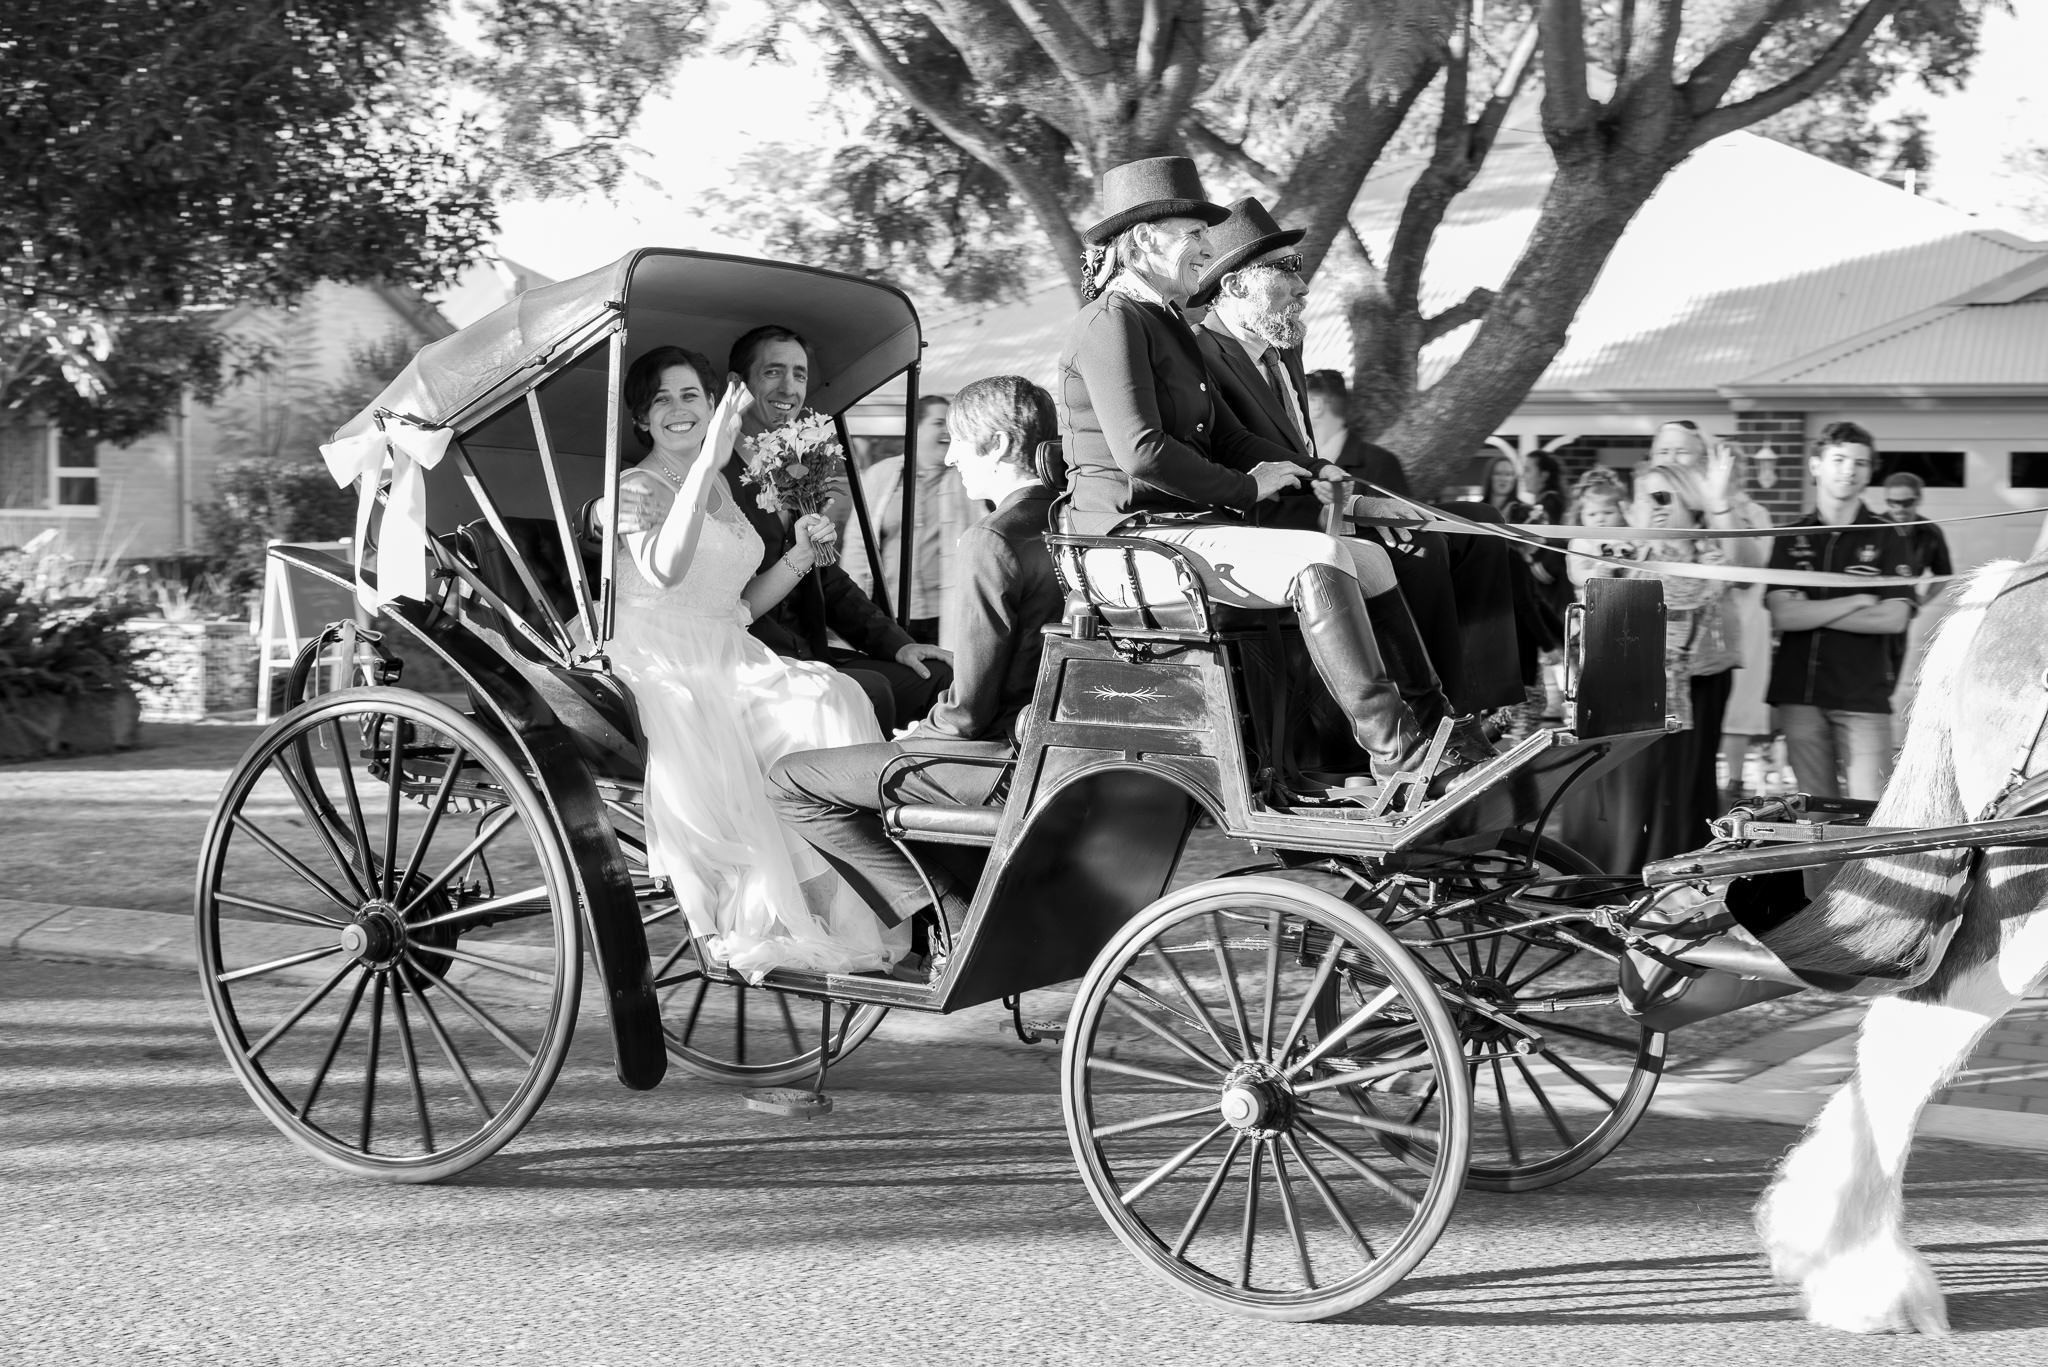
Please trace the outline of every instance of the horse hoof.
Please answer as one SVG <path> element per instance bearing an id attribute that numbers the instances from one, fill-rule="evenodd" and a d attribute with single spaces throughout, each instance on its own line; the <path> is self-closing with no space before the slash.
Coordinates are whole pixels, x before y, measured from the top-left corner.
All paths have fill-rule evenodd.
<path id="1" fill-rule="evenodd" d="M 1931 1269 L 1916 1251 L 1901 1244 L 1869 1245 L 1834 1259 L 1807 1275 L 1800 1284 L 1806 1317 L 1815 1324 L 1851 1333 L 1911 1332 L 1933 1337 L 1944 1337 L 1949 1333 L 1943 1294 Z"/>

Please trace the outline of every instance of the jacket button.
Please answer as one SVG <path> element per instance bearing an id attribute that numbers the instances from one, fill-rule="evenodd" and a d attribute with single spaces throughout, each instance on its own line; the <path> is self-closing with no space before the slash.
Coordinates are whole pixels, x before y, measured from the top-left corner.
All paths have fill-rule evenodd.
<path id="1" fill-rule="evenodd" d="M 1199 422 L 1194 425 L 1194 429 L 1198 434 L 1204 430 L 1204 424 Z"/>
<path id="2" fill-rule="evenodd" d="M 1207 387 L 1205 382 L 1198 383 L 1198 391 L 1202 392 L 1206 392 Z"/>

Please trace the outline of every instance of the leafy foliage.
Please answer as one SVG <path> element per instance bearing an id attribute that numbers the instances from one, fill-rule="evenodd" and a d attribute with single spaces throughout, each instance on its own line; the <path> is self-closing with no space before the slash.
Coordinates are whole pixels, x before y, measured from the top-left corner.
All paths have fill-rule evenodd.
<path id="1" fill-rule="evenodd" d="M 217 388 L 226 354 L 189 309 L 291 299 L 319 280 L 389 279 L 429 286 L 452 275 L 495 228 L 489 197 L 466 168 L 461 124 L 434 82 L 418 82 L 408 63 L 432 68 L 431 0 L 103 0 L 87 9 L 41 3 L 0 8 L 0 181 L 0 401 L 51 403 L 69 430 L 127 439 L 148 428 L 182 384 Z M 61 400 L 58 385 L 78 389 L 82 402 Z"/>

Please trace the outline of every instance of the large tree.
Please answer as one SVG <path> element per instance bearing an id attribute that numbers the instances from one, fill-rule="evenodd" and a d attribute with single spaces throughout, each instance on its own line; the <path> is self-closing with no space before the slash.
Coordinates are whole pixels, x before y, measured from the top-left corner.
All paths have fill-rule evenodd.
<path id="1" fill-rule="evenodd" d="M 425 0 L 103 0 L 89 7 L 35 0 L 0 14 L 0 247 L 0 404 L 41 403 L 73 429 L 126 438 L 150 427 L 184 383 L 208 390 L 219 378 L 224 346 L 198 315 L 207 308 L 243 302 L 289 302 L 319 279 L 436 282 L 469 258 L 494 226 L 488 202 L 473 183 L 433 97 L 406 81 L 406 58 L 429 41 Z"/>
<path id="2" fill-rule="evenodd" d="M 1863 111 L 1904 70 L 1959 80 L 1975 50 L 1977 14 L 1994 0 L 1390 0 L 1369 5 L 1298 0 L 787 0 L 781 21 L 812 24 L 877 101 L 864 141 L 807 183 L 812 200 L 771 223 L 781 245 L 812 249 L 847 264 L 943 271 L 984 296 L 1032 264 L 1057 267 L 1078 292 L 1081 242 L 1096 176 L 1125 159 L 1190 150 L 1207 163 L 1217 188 L 1259 193 L 1282 220 L 1308 230 L 1303 249 L 1321 289 L 1340 293 L 1352 324 L 1358 418 L 1421 470 L 1424 486 L 1481 444 L 1542 374 L 1621 234 L 1667 173 L 1707 140 L 1775 118 L 1832 89 L 1842 110 Z M 1506 280 L 1433 315 L 1423 311 L 1422 270 L 1445 214 L 1482 168 L 1511 104 L 1532 97 L 1556 167 L 1533 232 Z M 1369 252 L 1347 217 L 1368 175 L 1392 150 L 1414 151 L 1421 162 L 1389 244 Z M 1418 353 L 1432 339 L 1473 324 L 1461 357 L 1428 389 L 1418 387 Z M 965 218 L 936 211 L 965 191 Z"/>

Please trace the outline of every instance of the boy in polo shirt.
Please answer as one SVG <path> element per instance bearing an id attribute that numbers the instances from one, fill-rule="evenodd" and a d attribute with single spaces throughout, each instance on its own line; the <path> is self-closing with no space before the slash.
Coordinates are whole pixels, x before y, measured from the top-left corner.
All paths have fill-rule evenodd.
<path id="1" fill-rule="evenodd" d="M 1898 674 L 1897 648 L 1918 601 L 1909 585 L 1884 585 L 1865 593 L 1847 588 L 1772 588 L 1765 600 L 1780 635 L 1766 700 L 1776 708 L 1800 790 L 1817 796 L 1877 799 L 1889 777 L 1893 753 L 1890 700 Z M 1902 541 L 1890 523 L 1871 512 L 1861 500 L 1874 466 L 1874 442 L 1868 431 L 1853 423 L 1835 423 L 1824 429 L 1809 464 L 1816 488 L 1816 511 L 1792 525 L 1843 529 L 1776 539 L 1769 568 L 1883 576 L 1913 574 L 1917 569 L 1898 564 Z"/>

